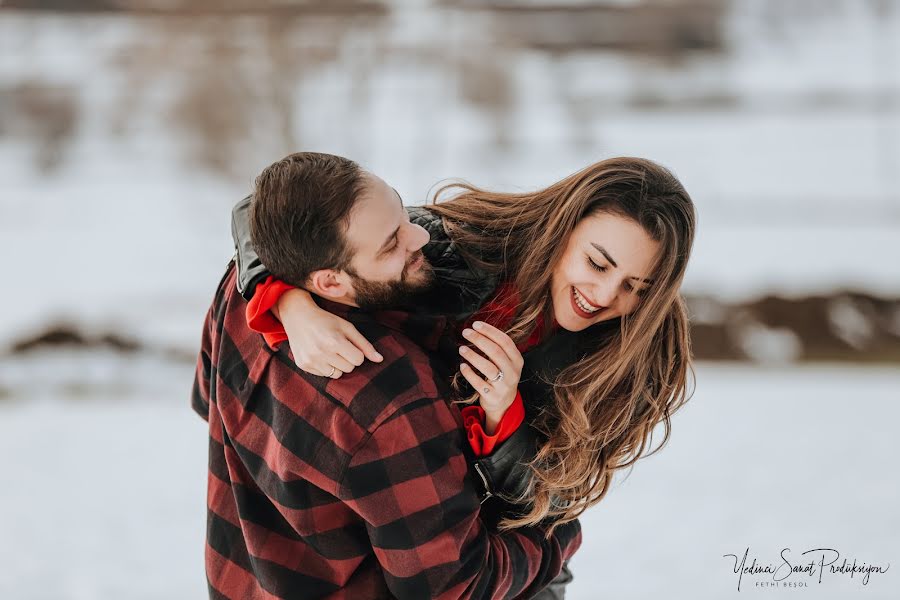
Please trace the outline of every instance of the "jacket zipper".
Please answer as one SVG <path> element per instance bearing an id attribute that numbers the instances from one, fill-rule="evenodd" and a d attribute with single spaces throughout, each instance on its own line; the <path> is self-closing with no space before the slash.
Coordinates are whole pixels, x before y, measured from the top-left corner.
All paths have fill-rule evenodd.
<path id="1" fill-rule="evenodd" d="M 487 499 L 493 495 L 490 489 L 488 481 L 485 475 L 482 471 L 479 463 L 475 462 L 473 465 L 475 470 L 478 474 L 482 481 L 485 492 L 485 496 L 481 499 L 480 503 L 484 503 Z"/>

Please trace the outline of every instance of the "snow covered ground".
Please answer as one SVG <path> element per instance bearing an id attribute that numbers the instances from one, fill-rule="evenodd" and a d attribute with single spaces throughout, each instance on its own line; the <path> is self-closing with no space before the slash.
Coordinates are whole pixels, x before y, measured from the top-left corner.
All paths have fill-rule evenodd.
<path id="1" fill-rule="evenodd" d="M 744 575 L 740 593 L 730 554 L 742 555 L 747 547 L 759 563 L 781 564 L 779 553 L 789 547 L 791 559 L 812 548 L 833 548 L 852 561 L 891 567 L 862 585 L 860 577 L 827 573 L 821 584 L 809 576 L 792 575 L 788 581 L 806 582 L 807 588 L 777 589 L 777 597 L 791 597 L 794 591 L 818 600 L 891 600 L 899 597 L 900 477 L 897 470 L 900 373 L 895 369 L 810 367 L 781 370 L 700 365 L 696 395 L 675 418 L 671 443 L 656 456 L 644 460 L 583 518 L 584 544 L 571 565 L 576 577 L 569 600 L 671 598 L 709 599 L 775 597 L 773 590 L 755 586 L 764 577 Z M 206 433 L 203 422 L 188 409 L 189 368 L 169 370 L 158 393 L 101 401 L 77 397 L 0 403 L 0 491 L 0 598 L 40 600 L 199 598 L 206 594 L 202 565 L 206 464 Z"/>

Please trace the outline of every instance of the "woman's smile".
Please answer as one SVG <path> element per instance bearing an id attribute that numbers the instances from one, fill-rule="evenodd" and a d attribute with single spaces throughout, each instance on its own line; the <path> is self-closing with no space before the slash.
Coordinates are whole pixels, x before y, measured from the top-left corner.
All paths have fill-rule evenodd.
<path id="1" fill-rule="evenodd" d="M 580 317 L 587 319 L 592 319 L 597 316 L 598 313 L 602 311 L 603 307 L 594 307 L 589 303 L 575 286 L 571 286 L 571 302 L 574 312 Z"/>

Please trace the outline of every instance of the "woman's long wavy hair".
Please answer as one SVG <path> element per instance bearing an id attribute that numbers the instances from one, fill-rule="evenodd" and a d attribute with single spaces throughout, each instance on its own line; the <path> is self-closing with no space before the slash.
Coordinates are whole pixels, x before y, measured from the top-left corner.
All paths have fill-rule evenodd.
<path id="1" fill-rule="evenodd" d="M 517 344 L 527 339 L 541 316 L 545 324 L 553 318 L 551 287 L 552 268 L 563 256 L 569 236 L 581 219 L 601 212 L 619 215 L 638 223 L 661 247 L 653 265 L 652 284 L 636 308 L 585 358 L 563 369 L 552 383 L 554 399 L 532 425 L 547 438 L 529 465 L 533 475 L 529 488 L 520 500 L 529 500 L 527 513 L 502 520 L 501 529 L 544 523 L 550 525 L 548 535 L 556 525 L 575 519 L 607 494 L 615 471 L 633 465 L 640 457 L 652 455 L 667 443 L 671 430 L 671 415 L 687 401 L 691 354 L 688 317 L 680 290 L 694 239 L 695 213 L 691 199 L 678 179 L 664 167 L 646 159 L 623 157 L 600 161 L 542 190 L 528 193 L 493 193 L 465 183 L 452 183 L 439 188 L 429 209 L 443 217 L 446 228 L 466 260 L 515 284 L 521 298 L 507 332 Z M 663 422 L 664 438 L 656 448 L 652 448 L 652 431 Z"/>

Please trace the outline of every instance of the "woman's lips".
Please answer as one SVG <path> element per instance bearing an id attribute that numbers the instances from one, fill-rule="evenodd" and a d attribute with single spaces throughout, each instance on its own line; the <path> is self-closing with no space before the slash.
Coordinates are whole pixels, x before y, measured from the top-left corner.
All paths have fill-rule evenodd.
<path id="1" fill-rule="evenodd" d="M 575 299 L 575 290 L 574 286 L 570 286 L 570 302 L 574 312 L 580 317 L 587 319 L 592 319 L 598 315 L 602 310 L 602 309 L 592 313 L 585 312 L 584 310 L 579 307 Z"/>

